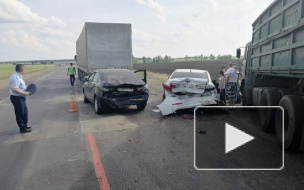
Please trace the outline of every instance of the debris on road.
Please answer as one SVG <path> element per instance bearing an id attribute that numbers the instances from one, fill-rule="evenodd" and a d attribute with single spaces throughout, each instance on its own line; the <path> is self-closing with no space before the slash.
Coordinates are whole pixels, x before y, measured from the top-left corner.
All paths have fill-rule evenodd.
<path id="1" fill-rule="evenodd" d="M 186 114 L 181 116 L 183 117 L 181 118 L 188 120 L 193 120 L 194 118 L 194 116 Z"/>
<path id="2" fill-rule="evenodd" d="M 174 175 L 172 173 L 168 173 L 168 175 Z"/>
<path id="3" fill-rule="evenodd" d="M 158 113 L 161 111 L 158 109 L 154 109 L 151 111 Z"/>
<path id="4" fill-rule="evenodd" d="M 125 146 L 120 146 L 122 147 L 118 149 L 119 153 L 124 147 Z"/>
<path id="5" fill-rule="evenodd" d="M 134 140 L 132 139 L 127 140 L 130 142 Z"/>
<path id="6" fill-rule="evenodd" d="M 200 134 L 206 134 L 207 132 L 199 128 L 195 130 Z"/>

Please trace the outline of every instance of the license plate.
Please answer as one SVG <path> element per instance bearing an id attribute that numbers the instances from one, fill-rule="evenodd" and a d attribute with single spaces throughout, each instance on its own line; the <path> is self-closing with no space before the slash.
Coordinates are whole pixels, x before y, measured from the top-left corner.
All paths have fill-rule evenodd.
<path id="1" fill-rule="evenodd" d="M 133 92 L 133 89 L 131 88 L 118 88 L 118 91 L 125 92 Z"/>

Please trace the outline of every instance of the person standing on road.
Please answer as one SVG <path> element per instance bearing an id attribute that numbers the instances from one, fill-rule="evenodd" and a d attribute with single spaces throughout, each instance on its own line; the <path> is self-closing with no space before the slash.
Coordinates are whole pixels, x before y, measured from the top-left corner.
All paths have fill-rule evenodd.
<path id="1" fill-rule="evenodd" d="M 236 91 L 237 86 L 236 85 L 238 77 L 237 76 L 235 68 L 233 68 L 231 61 L 228 65 L 228 68 L 226 74 L 225 72 L 226 78 L 226 98 L 228 99 L 230 107 L 231 106 L 235 106 Z"/>
<path id="2" fill-rule="evenodd" d="M 226 79 L 223 71 L 222 70 L 218 73 L 220 74 L 219 83 L 219 84 L 218 88 L 220 92 L 220 99 L 224 104 L 225 106 L 226 104 L 226 100 L 225 95 L 226 97 L 225 93 L 226 83 Z"/>
<path id="3" fill-rule="evenodd" d="M 31 127 L 27 127 L 28 121 L 28 109 L 26 103 L 26 96 L 27 96 L 31 95 L 29 94 L 31 93 L 26 91 L 27 88 L 22 76 L 23 75 L 25 70 L 24 65 L 19 64 L 15 66 L 15 70 L 16 72 L 12 74 L 9 80 L 10 99 L 14 107 L 16 119 L 16 121 L 20 129 L 20 133 L 32 132 L 31 131 Z"/>
<path id="4" fill-rule="evenodd" d="M 76 71 L 75 66 L 74 68 L 73 63 L 70 63 L 70 67 L 69 65 L 68 70 L 67 77 L 69 75 L 70 76 L 70 80 L 71 86 L 74 86 Z"/>

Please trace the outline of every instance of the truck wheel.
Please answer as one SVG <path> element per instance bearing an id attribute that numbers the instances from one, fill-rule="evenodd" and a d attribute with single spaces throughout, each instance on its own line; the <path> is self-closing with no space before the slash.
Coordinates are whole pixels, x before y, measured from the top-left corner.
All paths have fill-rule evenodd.
<path id="1" fill-rule="evenodd" d="M 304 103 L 303 99 L 299 96 L 293 95 L 285 95 L 281 100 L 279 104 L 279 106 L 283 107 L 284 111 L 284 137 L 282 137 L 282 114 L 281 110 L 277 110 L 275 122 L 276 130 L 276 135 L 281 143 L 284 138 L 284 146 L 286 150 L 294 150 L 298 149 L 300 145 L 303 128 L 304 120 L 303 114 L 304 112 Z"/>
<path id="2" fill-rule="evenodd" d="M 262 108 L 260 109 L 259 110 L 259 118 L 261 126 L 261 129 L 262 131 L 271 133 L 275 132 L 275 117 L 277 109 L 273 109 L 269 108 L 269 109 Z M 277 106 L 279 103 L 280 99 L 280 95 L 276 90 L 272 89 L 266 89 L 268 90 L 264 90 L 263 94 L 262 94 L 259 105 L 262 106 Z"/>
<path id="3" fill-rule="evenodd" d="M 252 105 L 251 101 L 251 97 L 252 87 L 250 86 L 251 82 L 249 81 L 251 81 L 250 77 L 246 77 L 244 80 L 244 82 L 242 94 L 242 106 L 250 106 Z"/>
<path id="4" fill-rule="evenodd" d="M 102 109 L 99 101 L 98 98 L 95 97 L 94 99 L 94 103 L 95 113 L 99 115 L 103 113 L 103 110 Z"/>
<path id="5" fill-rule="evenodd" d="M 137 108 L 139 111 L 143 111 L 145 108 L 147 104 L 145 103 L 141 104 L 139 104 L 138 103 Z"/>

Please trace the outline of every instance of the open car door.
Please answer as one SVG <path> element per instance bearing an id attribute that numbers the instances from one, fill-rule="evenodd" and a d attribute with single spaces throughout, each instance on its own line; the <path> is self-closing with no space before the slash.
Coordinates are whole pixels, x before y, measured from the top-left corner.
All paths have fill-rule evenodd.
<path id="1" fill-rule="evenodd" d="M 146 69 L 141 69 L 143 70 L 138 70 L 133 72 L 142 79 L 145 83 L 146 85 L 147 83 L 147 76 L 146 72 L 147 74 Z"/>

